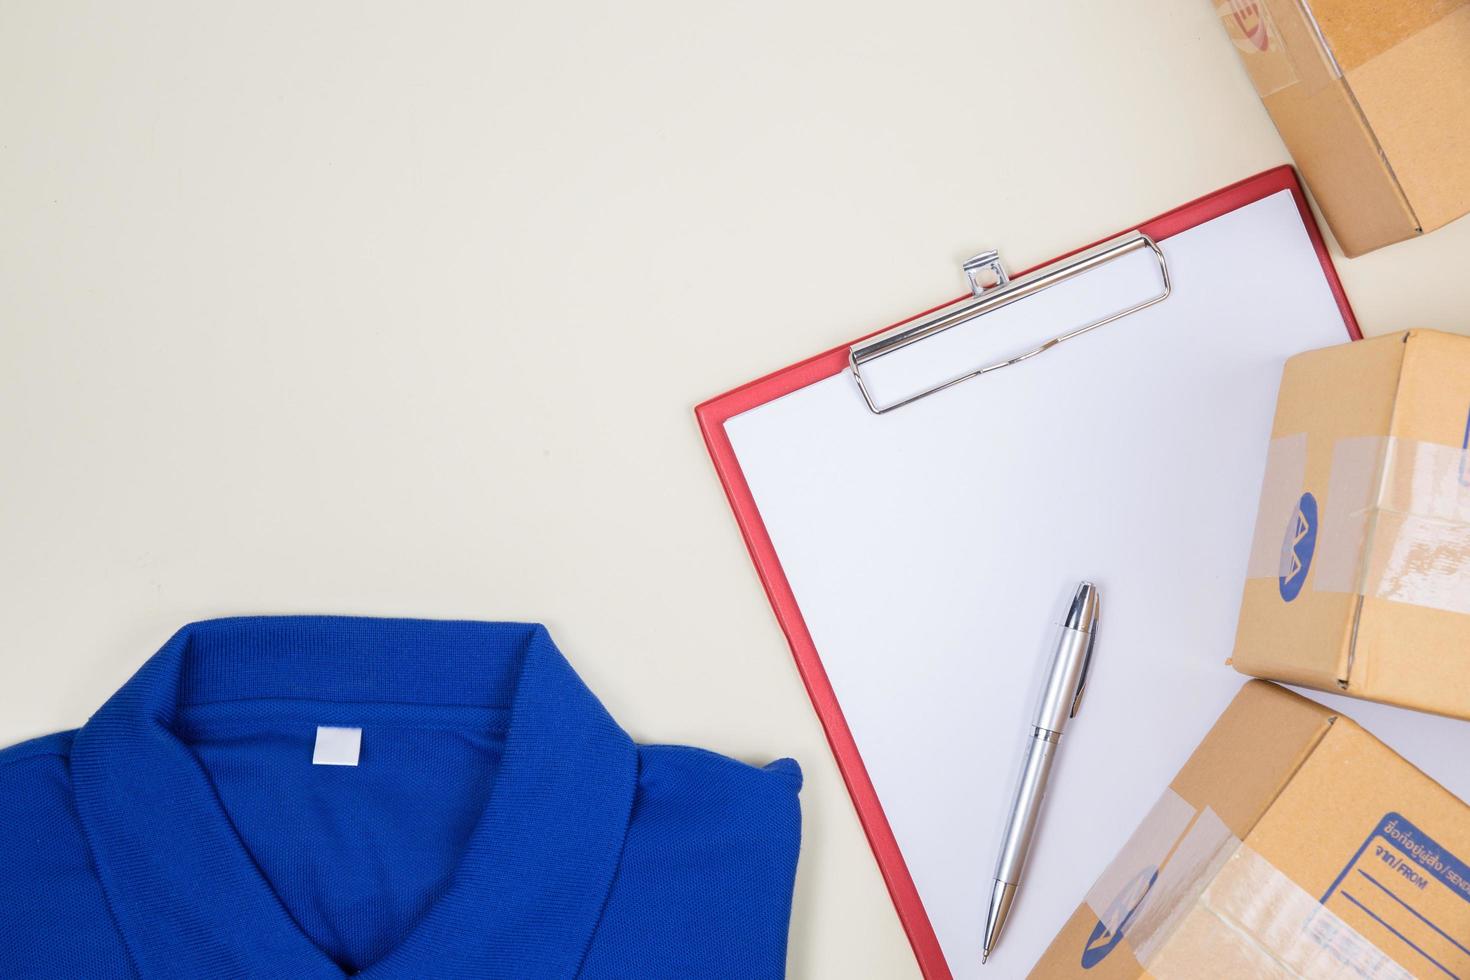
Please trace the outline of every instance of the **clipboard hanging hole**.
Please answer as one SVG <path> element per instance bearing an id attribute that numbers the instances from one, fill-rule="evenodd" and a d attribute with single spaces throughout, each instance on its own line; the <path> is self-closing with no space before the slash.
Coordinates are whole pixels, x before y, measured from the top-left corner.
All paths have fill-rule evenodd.
<path id="1" fill-rule="evenodd" d="M 1010 278 L 998 254 L 998 250 L 991 249 L 972 256 L 963 263 L 962 267 L 974 296 L 980 297 L 985 291 L 1009 284 Z"/>

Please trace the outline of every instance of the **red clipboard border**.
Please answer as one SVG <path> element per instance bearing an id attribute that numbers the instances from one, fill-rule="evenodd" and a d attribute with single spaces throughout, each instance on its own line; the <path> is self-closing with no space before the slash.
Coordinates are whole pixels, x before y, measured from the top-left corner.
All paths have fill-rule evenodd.
<path id="1" fill-rule="evenodd" d="M 718 476 L 724 488 L 742 534 L 832 750 L 925 980 L 952 980 L 951 972 L 827 675 L 724 428 L 727 419 L 843 371 L 848 365 L 848 354 L 852 341 L 746 384 L 696 406 L 696 417 Z M 1363 337 L 1293 167 L 1282 165 L 1219 190 L 1134 226 L 1159 241 L 1284 190 L 1291 192 L 1352 340 Z M 961 295 L 892 325 L 907 324 L 966 297 Z M 1038 268 L 1090 248 L 1093 242 L 1032 268 Z"/>

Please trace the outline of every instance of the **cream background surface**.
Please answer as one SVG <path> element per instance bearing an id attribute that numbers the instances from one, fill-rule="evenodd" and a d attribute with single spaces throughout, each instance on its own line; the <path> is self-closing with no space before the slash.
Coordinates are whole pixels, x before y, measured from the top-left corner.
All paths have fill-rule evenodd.
<path id="1" fill-rule="evenodd" d="M 960 293 L 959 259 L 990 244 L 1020 268 L 1288 159 L 1207 1 L 823 4 L 84 3 L 0 1 L 0 728 L 0 744 L 78 724 L 184 621 L 226 614 L 316 612 L 543 620 L 588 683 L 637 739 L 696 743 L 757 762 L 792 754 L 805 767 L 805 837 L 792 931 L 792 977 L 917 977 L 908 945 L 699 439 L 690 409 L 699 400 Z M 1337 266 L 1368 333 L 1413 326 L 1470 331 L 1470 221 Z"/>

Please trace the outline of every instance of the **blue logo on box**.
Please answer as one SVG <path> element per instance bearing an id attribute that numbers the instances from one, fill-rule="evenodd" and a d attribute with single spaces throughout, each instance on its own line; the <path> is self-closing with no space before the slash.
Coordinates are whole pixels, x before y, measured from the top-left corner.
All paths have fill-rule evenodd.
<path id="1" fill-rule="evenodd" d="M 1308 492 L 1303 494 L 1288 527 L 1282 550 L 1283 556 L 1283 572 L 1279 578 L 1279 590 L 1284 601 L 1291 602 L 1300 594 L 1308 574 L 1314 553 L 1318 530 L 1318 506 L 1314 496 Z"/>
<path id="2" fill-rule="evenodd" d="M 1083 968 L 1089 970 L 1095 967 L 1113 951 L 1123 939 L 1136 914 L 1150 894 L 1159 877 L 1159 870 L 1151 866 L 1141 870 L 1122 890 L 1113 900 L 1091 932 L 1081 954 L 1080 963 Z M 1106 922 L 1117 922 L 1116 928 L 1110 929 Z"/>

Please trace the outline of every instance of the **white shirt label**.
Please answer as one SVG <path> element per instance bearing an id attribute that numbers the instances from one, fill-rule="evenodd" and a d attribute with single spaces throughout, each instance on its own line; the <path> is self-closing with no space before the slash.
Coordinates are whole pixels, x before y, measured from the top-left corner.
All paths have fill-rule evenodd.
<path id="1" fill-rule="evenodd" d="M 357 766 L 359 761 L 362 729 L 358 728 L 319 726 L 316 731 L 315 747 L 312 761 L 314 765 Z"/>

